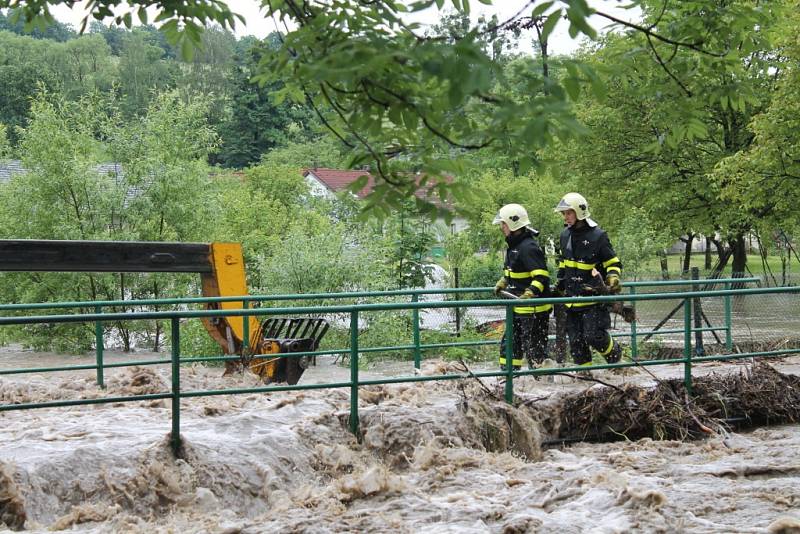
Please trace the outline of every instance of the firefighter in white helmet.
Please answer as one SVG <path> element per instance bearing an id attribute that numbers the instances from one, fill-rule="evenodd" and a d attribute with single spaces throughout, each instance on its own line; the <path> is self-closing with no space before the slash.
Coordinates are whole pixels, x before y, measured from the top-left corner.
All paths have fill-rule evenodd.
<path id="1" fill-rule="evenodd" d="M 512 367 L 519 370 L 526 360 L 530 369 L 546 359 L 549 318 L 552 308 L 552 304 L 537 304 L 535 298 L 549 296 L 550 279 L 545 256 L 536 239 L 538 232 L 529 226 L 530 222 L 526 211 L 520 204 L 508 204 L 501 208 L 492 223 L 500 225 L 507 244 L 502 275 L 495 287 L 495 295 L 505 290 L 522 299 L 519 306 L 513 306 L 513 350 Z M 500 369 L 506 369 L 505 345 L 508 341 L 504 334 L 500 349 Z"/>
<path id="2" fill-rule="evenodd" d="M 556 291 L 566 296 L 583 296 L 606 293 L 619 293 L 622 264 L 614 251 L 607 234 L 591 219 L 587 200 L 581 195 L 575 192 L 564 195 L 554 210 L 563 216 L 565 227 L 560 236 L 560 247 L 561 255 L 559 259 Z M 576 365 L 592 365 L 591 347 L 595 349 L 609 363 L 617 363 L 621 357 L 621 346 L 609 335 L 610 321 L 609 307 L 603 303 L 589 302 L 567 303 L 567 330 L 571 354 Z"/>

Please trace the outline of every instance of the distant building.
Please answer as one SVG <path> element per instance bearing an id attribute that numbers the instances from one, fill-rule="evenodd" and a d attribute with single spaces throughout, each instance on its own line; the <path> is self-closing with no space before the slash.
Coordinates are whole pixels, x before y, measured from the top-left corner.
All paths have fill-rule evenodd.
<path id="1" fill-rule="evenodd" d="M 24 174 L 28 171 L 22 167 L 20 160 L 0 160 L 0 184 L 8 183 L 14 175 L 19 175 Z"/>
<path id="2" fill-rule="evenodd" d="M 125 176 L 121 164 L 117 163 L 103 163 L 95 166 L 94 169 L 100 176 L 107 176 L 111 178 L 116 186 L 120 187 L 125 185 Z M 29 171 L 23 167 L 21 161 L 17 160 L 0 160 L 0 184 L 8 183 L 14 176 L 26 174 Z M 141 195 L 143 187 L 151 185 L 153 177 L 145 178 L 141 186 L 128 186 L 125 191 L 124 206 L 127 207 L 137 196 Z"/>
<path id="3" fill-rule="evenodd" d="M 363 176 L 367 177 L 366 185 L 354 194 L 357 198 L 363 199 L 373 190 L 375 183 L 375 179 L 368 171 L 360 170 L 344 170 L 324 168 L 311 168 L 303 171 L 303 175 L 309 185 L 311 194 L 320 198 L 334 199 L 340 193 L 347 190 L 350 185 Z M 423 186 L 414 193 L 418 198 L 425 199 L 440 207 L 449 207 L 437 197 L 429 197 L 427 189 Z M 468 225 L 465 219 L 455 216 L 450 223 L 450 231 L 457 232 L 465 229 Z M 444 219 L 438 220 L 444 224 Z"/>
<path id="4" fill-rule="evenodd" d="M 712 252 L 716 252 L 716 248 L 706 241 L 706 236 L 697 233 L 692 241 L 691 249 L 692 253 L 705 253 L 709 244 Z M 748 233 L 745 237 L 745 246 L 748 253 L 754 253 L 759 251 L 759 242 L 757 237 L 753 233 Z M 681 239 L 672 245 L 667 251 L 668 254 L 684 254 L 686 250 L 686 242 Z M 720 240 L 719 234 L 716 234 L 713 239 Z"/>

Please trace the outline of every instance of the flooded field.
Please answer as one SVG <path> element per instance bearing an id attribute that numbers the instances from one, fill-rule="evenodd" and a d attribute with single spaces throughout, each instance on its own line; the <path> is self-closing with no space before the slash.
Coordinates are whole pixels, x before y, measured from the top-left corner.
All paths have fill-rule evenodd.
<path id="1" fill-rule="evenodd" d="M 0 518 L 10 527 L 27 531 L 249 533 L 284 532 L 608 532 L 800 532 L 800 426 L 791 425 L 718 435 L 692 443 L 645 440 L 544 447 L 538 421 L 548 416 L 545 409 L 515 409 L 485 398 L 475 380 L 364 387 L 360 394 L 361 442 L 347 432 L 348 390 L 319 390 L 195 398 L 182 401 L 181 424 L 185 458 L 174 460 L 167 439 L 171 424 L 168 400 L 3 412 L 0 416 Z M 163 367 L 109 369 L 106 392 L 95 387 L 93 371 L 7 376 L 0 378 L 2 404 L 161 392 L 169 390 L 168 370 Z M 255 376 L 243 375 L 220 378 L 220 369 L 195 366 L 182 369 L 183 391 L 258 386 Z M 554 382 L 522 378 L 514 382 L 516 394 L 534 400 L 599 386 L 558 376 Z M 92 356 L 74 357 L 24 352 L 6 348 L 0 354 L 0 366 L 38 365 L 92 363 Z M 323 359 L 304 376 L 301 384 L 346 380 L 350 371 Z M 654 379 L 646 373 L 638 371 L 625 375 L 596 371 L 603 382 L 646 384 Z M 362 379 L 410 374 L 407 363 L 387 365 L 362 371 Z M 746 363 L 698 365 L 697 374 L 742 372 Z M 799 373 L 799 356 L 774 363 L 783 372 Z M 425 362 L 423 373 L 440 373 L 448 367 L 443 362 Z M 682 368 L 651 368 L 659 377 L 680 376 Z M 111 355 L 109 359 L 149 359 L 153 355 Z M 487 447 L 486 428 L 499 429 L 491 447 Z M 512 437 L 509 429 L 512 419 L 518 426 Z"/>

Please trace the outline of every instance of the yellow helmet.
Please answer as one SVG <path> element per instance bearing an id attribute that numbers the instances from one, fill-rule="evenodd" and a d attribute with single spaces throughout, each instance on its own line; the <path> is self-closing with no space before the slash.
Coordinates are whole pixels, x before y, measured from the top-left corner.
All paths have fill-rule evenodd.
<path id="1" fill-rule="evenodd" d="M 493 220 L 493 224 L 500 224 L 505 222 L 511 231 L 515 231 L 530 224 L 527 212 L 524 207 L 518 204 L 507 204 L 501 208 Z"/>
<path id="2" fill-rule="evenodd" d="M 555 212 L 563 212 L 569 210 L 573 210 L 576 214 L 577 220 L 584 220 L 590 218 L 588 203 L 584 197 L 577 193 L 571 192 L 563 196 L 559 203 L 554 209 Z"/>

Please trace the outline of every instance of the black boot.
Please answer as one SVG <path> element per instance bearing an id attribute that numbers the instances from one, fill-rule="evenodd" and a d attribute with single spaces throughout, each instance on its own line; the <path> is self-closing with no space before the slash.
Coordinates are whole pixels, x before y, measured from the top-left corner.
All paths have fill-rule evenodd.
<path id="1" fill-rule="evenodd" d="M 614 341 L 614 345 L 611 351 L 605 357 L 607 363 L 612 364 L 617 363 L 621 360 L 622 354 L 622 349 L 620 344 Z"/>

